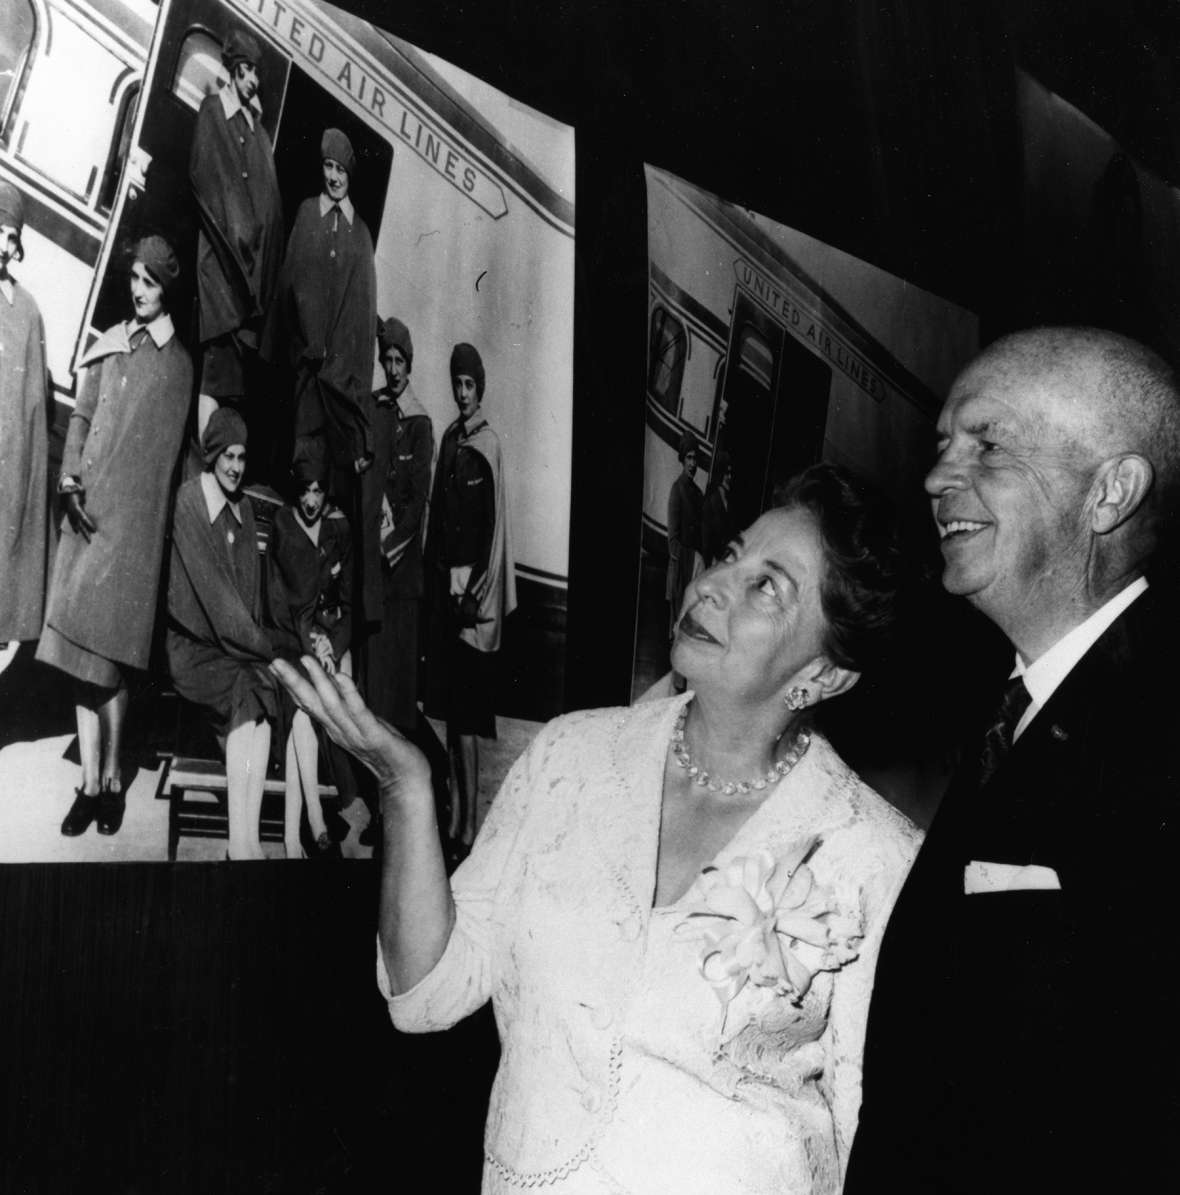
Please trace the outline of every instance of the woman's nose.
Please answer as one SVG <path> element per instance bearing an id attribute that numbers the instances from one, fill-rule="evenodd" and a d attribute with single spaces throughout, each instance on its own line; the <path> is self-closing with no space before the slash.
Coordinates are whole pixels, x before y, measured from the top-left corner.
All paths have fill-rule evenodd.
<path id="1" fill-rule="evenodd" d="M 732 566 L 720 561 L 712 566 L 696 578 L 695 585 L 700 596 L 721 605 L 728 598 L 729 586 L 731 582 Z"/>

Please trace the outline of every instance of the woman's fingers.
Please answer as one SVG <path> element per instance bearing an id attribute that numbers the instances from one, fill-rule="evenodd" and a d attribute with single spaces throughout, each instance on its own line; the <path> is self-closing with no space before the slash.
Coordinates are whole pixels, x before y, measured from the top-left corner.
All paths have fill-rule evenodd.
<path id="1" fill-rule="evenodd" d="M 270 664 L 270 670 L 281 682 L 301 709 L 318 720 L 324 721 L 323 707 L 315 690 L 306 678 L 295 668 L 285 660 L 276 657 Z"/>
<path id="2" fill-rule="evenodd" d="M 301 660 L 306 676 L 288 662 L 278 659 L 273 660 L 270 668 L 285 686 L 302 709 L 327 729 L 342 746 L 351 747 L 354 730 L 330 679 L 311 656 L 303 656 Z"/>

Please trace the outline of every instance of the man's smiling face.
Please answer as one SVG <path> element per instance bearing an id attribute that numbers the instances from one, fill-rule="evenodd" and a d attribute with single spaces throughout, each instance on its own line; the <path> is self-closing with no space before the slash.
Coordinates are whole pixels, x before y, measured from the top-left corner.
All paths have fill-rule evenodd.
<path id="1" fill-rule="evenodd" d="M 1096 461 L 1084 445 L 1086 412 L 1065 381 L 1032 375 L 1003 361 L 984 358 L 967 369 L 953 386 L 938 421 L 939 455 L 925 482 L 939 531 L 944 562 L 943 584 L 949 592 L 965 597 L 1004 630 L 1025 620 L 1036 610 L 1050 610 L 1084 582 L 1088 547 L 1088 495 Z"/>

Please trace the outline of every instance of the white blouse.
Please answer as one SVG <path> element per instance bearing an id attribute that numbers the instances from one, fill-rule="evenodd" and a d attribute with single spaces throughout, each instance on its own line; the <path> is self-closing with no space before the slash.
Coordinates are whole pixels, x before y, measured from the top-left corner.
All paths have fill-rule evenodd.
<path id="1" fill-rule="evenodd" d="M 489 1193 L 544 1187 L 568 1195 L 692 1195 L 822 1193 L 839 1191 L 859 1109 L 862 1048 L 876 957 L 884 924 L 921 840 L 918 830 L 850 771 L 821 736 L 741 828 L 679 902 L 653 910 L 663 777 L 674 721 L 691 694 L 633 707 L 576 713 L 551 721 L 509 772 L 471 855 L 452 877 L 457 920 L 441 960 L 413 989 L 393 997 L 379 956 L 378 980 L 398 1029 L 425 1032 L 446 1028 L 492 999 L 502 1047 L 486 1128 L 483 1191 Z M 788 930 L 809 935 L 808 925 L 831 926 L 840 944 L 828 950 L 773 931 L 776 915 Z M 779 861 L 801 872 L 774 901 L 758 884 Z M 815 974 L 805 993 L 768 975 L 790 953 L 791 976 Z M 719 908 L 740 911 L 736 921 L 703 915 Z"/>

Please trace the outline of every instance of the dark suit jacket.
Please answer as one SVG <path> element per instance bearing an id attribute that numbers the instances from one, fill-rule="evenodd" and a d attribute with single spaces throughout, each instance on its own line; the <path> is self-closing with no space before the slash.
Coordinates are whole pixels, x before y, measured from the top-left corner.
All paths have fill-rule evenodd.
<path id="1" fill-rule="evenodd" d="M 845 1191 L 850 1195 L 873 1191 L 952 1192 L 1149 1191 L 1176 1169 L 1179 1005 L 1174 993 L 1179 934 L 1177 801 L 1180 718 L 1170 688 L 1180 674 L 1164 590 L 1154 587 L 1134 602 L 1079 662 L 1021 736 L 1002 766 L 981 790 L 967 767 L 953 780 L 893 914 L 880 955 L 866 1048 L 864 1101 Z M 1062 889 L 963 895 L 963 867 L 972 860 L 1054 868 Z"/>

